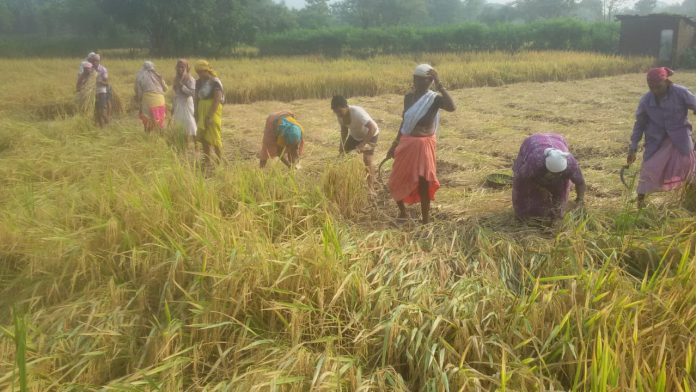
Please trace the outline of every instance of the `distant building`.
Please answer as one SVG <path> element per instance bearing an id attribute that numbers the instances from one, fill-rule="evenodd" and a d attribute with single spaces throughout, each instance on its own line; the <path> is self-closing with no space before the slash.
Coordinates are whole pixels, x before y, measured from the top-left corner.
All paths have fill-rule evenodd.
<path id="1" fill-rule="evenodd" d="M 630 15 L 617 15 L 616 17 L 621 23 L 619 51 L 623 55 L 642 55 L 654 57 L 658 65 L 664 66 L 677 67 L 686 50 L 693 47 L 696 42 L 696 22 L 686 16 L 667 14 L 652 14 L 644 16 Z"/>

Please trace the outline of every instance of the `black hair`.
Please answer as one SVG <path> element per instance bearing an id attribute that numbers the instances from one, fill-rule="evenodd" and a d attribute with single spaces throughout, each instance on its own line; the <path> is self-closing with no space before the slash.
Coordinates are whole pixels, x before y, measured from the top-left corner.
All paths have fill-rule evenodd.
<path id="1" fill-rule="evenodd" d="M 346 98 L 342 96 L 338 95 L 337 95 L 332 98 L 331 105 L 331 110 L 344 107 L 348 107 L 348 103 Z"/>

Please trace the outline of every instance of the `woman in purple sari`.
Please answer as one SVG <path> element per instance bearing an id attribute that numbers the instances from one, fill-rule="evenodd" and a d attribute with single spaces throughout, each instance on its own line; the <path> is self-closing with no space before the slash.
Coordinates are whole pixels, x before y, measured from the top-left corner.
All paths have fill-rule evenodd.
<path id="1" fill-rule="evenodd" d="M 524 140 L 513 166 L 513 178 L 512 201 L 516 216 L 521 219 L 537 218 L 544 219 L 559 219 L 563 216 L 568 198 L 571 182 L 575 184 L 577 195 L 576 202 L 582 206 L 586 187 L 584 179 L 577 161 L 570 153 L 565 139 L 560 135 L 551 133 L 533 135 Z"/>
<path id="2" fill-rule="evenodd" d="M 629 165 L 635 161 L 639 143 L 645 134 L 645 148 L 637 191 L 638 195 L 637 201 L 639 209 L 644 206 L 646 194 L 659 191 L 668 191 L 680 187 L 693 179 L 696 172 L 696 155 L 691 134 L 692 126 L 688 119 L 688 110 L 696 111 L 696 96 L 683 86 L 675 84 L 667 78 L 674 73 L 668 67 L 652 68 L 647 75 L 647 81 L 650 91 L 641 98 L 636 114 L 627 161 Z"/>

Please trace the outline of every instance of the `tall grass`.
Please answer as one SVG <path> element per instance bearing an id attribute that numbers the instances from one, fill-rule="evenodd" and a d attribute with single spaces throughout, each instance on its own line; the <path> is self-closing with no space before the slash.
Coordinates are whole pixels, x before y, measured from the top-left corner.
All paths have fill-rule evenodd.
<path id="1" fill-rule="evenodd" d="M 438 68 L 448 88 L 458 88 L 484 86 L 499 86 L 512 83 L 574 80 L 642 71 L 650 66 L 651 60 L 647 58 L 630 58 L 586 53 L 549 51 L 509 53 L 497 52 L 379 56 L 363 60 L 353 58 L 331 59 L 320 57 L 276 57 L 260 59 L 232 59 L 211 61 L 224 81 L 227 103 L 246 103 L 264 100 L 286 101 L 315 98 L 327 98 L 337 94 L 348 96 L 372 96 L 390 93 L 403 93 L 410 88 L 412 68 L 420 62 L 429 62 Z M 0 67 L 8 80 L 22 81 L 22 89 L 0 90 L 0 110 L 9 112 L 28 111 L 43 119 L 69 116 L 76 112 L 74 89 L 79 59 L 33 59 L 29 60 L 0 60 Z M 109 69 L 111 82 L 120 93 L 124 108 L 134 109 L 132 101 L 128 99 L 132 94 L 135 75 L 141 66 L 141 61 L 114 59 L 105 56 L 104 63 Z M 156 65 L 170 83 L 174 76 L 175 59 L 155 59 Z"/>
<path id="2" fill-rule="evenodd" d="M 474 217 L 407 230 L 367 230 L 355 212 L 368 196 L 359 178 L 363 171 L 358 158 L 323 168 L 321 173 L 282 170 L 279 165 L 263 171 L 244 161 L 221 167 L 208 178 L 159 139 L 151 139 L 126 123 L 116 123 L 106 134 L 79 118 L 33 124 L 2 119 L 0 138 L 7 145 L 0 156 L 0 310 L 19 303 L 26 307 L 27 337 L 32 349 L 22 353 L 9 334 L 0 339 L 0 390 L 21 386 L 15 364 L 26 363 L 29 390 L 84 389 L 147 390 L 425 390 L 622 390 L 667 391 L 688 390 L 694 386 L 693 354 L 696 310 L 695 260 L 696 222 L 684 210 L 651 207 L 634 227 L 620 228 L 621 206 L 568 215 L 556 232 L 516 231 Z M 1 330 L 22 336 L 9 313 L 0 313 Z"/>
<path id="3" fill-rule="evenodd" d="M 594 97 L 596 81 L 517 86 L 451 92 L 462 104 L 457 112 L 443 117 L 438 156 L 443 188 L 437 198 L 452 204 L 447 210 L 434 205 L 435 224 L 396 230 L 388 226 L 382 204 L 369 202 L 361 159 L 334 160 L 337 139 L 334 116 L 318 101 L 293 103 L 307 129 L 307 153 L 301 170 L 287 171 L 279 164 L 260 171 L 255 161 L 241 159 L 251 134 L 255 148 L 266 112 L 278 102 L 225 108 L 225 151 L 230 161 L 209 174 L 166 142 L 177 138 L 153 138 L 142 133 L 136 119 L 119 119 L 102 131 L 82 116 L 43 121 L 30 117 L 34 107 L 61 96 L 57 86 L 30 100 L 25 90 L 40 86 L 41 62 L 30 79 L 14 70 L 0 107 L 0 374 L 0 390 L 148 390 L 350 390 L 462 390 L 689 391 L 696 385 L 693 362 L 696 304 L 696 219 L 678 204 L 679 195 L 664 196 L 638 214 L 632 207 L 629 193 L 615 192 L 616 174 L 612 164 L 625 151 L 623 129 L 635 103 L 645 78 L 634 75 L 602 80 L 614 88 Z M 509 191 L 479 191 L 475 180 L 485 171 L 507 165 L 514 140 L 549 123 L 566 132 L 588 178 L 588 211 L 573 211 L 554 229 L 529 227 L 509 219 Z M 400 105 L 400 96 L 385 96 L 370 103 L 384 133 L 398 125 L 398 114 L 385 113 Z M 112 77 L 128 78 L 131 62 L 113 62 Z M 681 73 L 675 81 L 693 81 L 693 75 Z M 551 91 L 557 105 L 540 107 L 549 101 Z"/>

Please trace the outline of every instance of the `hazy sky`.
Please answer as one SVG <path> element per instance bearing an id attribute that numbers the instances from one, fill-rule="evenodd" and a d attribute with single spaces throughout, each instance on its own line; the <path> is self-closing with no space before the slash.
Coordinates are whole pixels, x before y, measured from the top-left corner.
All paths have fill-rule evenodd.
<path id="1" fill-rule="evenodd" d="M 284 2 L 286 5 L 292 8 L 302 8 L 305 4 L 305 0 L 274 0 L 279 3 Z M 672 4 L 681 3 L 683 0 L 660 0 L 659 2 L 668 4 Z M 494 3 L 507 3 L 514 0 L 487 0 L 487 2 Z M 628 3 L 632 3 L 635 1 L 629 0 Z"/>

